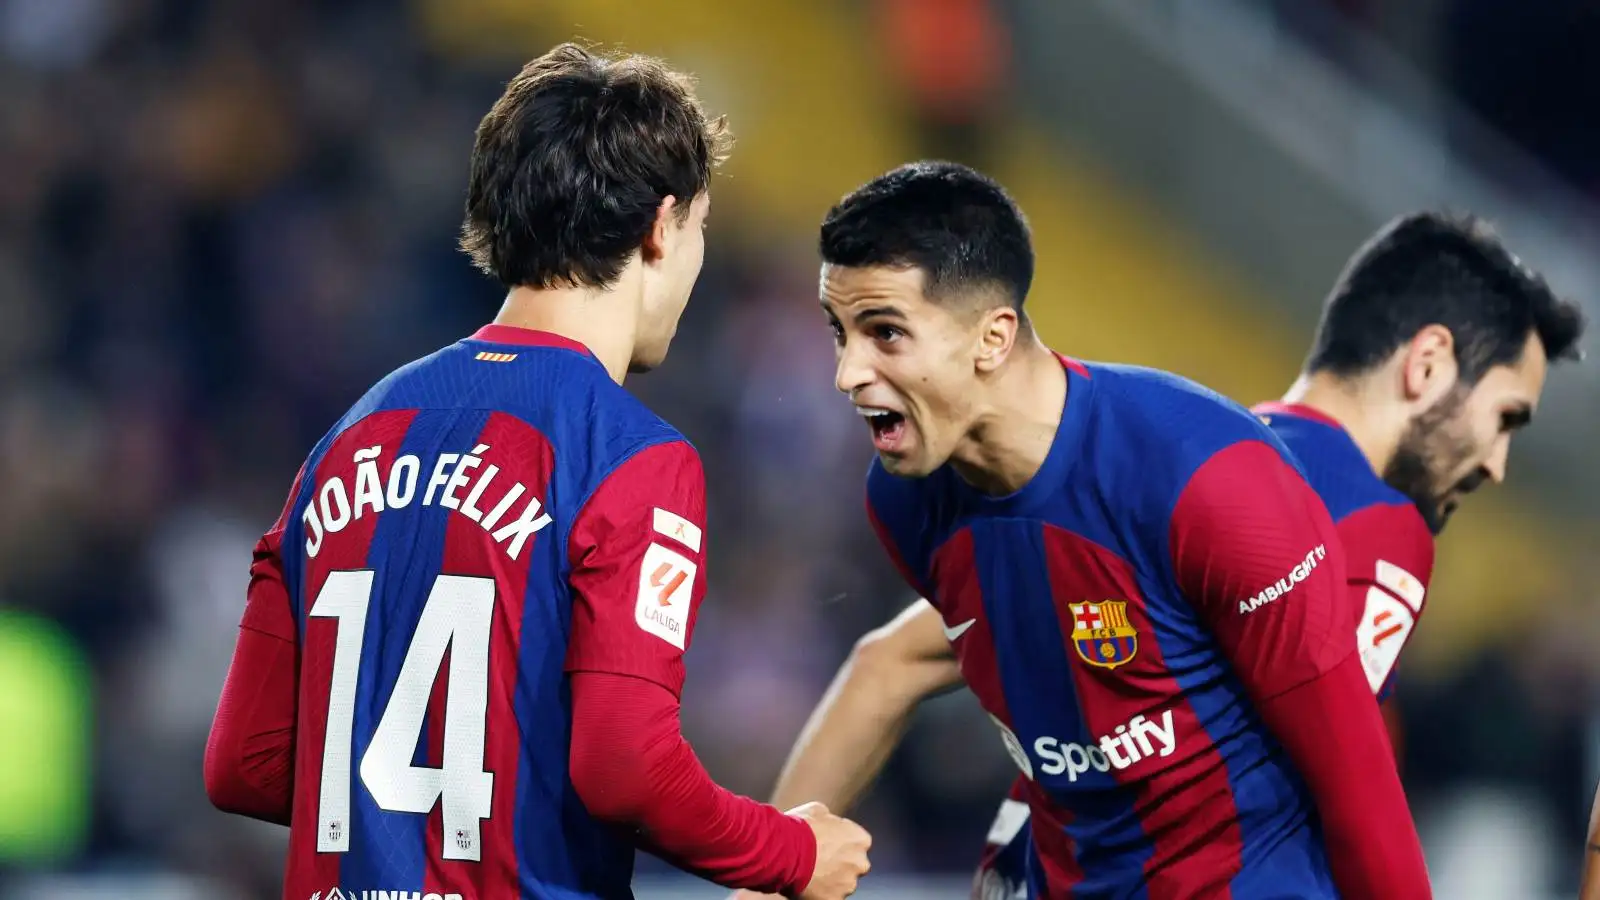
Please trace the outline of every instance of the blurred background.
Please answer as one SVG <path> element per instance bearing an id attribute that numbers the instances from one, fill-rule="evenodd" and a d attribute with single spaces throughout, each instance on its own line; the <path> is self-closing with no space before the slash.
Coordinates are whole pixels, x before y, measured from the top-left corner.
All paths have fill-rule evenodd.
<path id="1" fill-rule="evenodd" d="M 660 55 L 699 75 L 707 106 L 730 115 L 740 144 L 718 181 L 707 267 L 668 364 L 629 385 L 699 445 L 709 471 L 715 566 L 685 694 L 686 729 L 712 773 L 730 787 L 764 797 L 801 722 L 855 639 L 908 602 L 858 513 L 869 442 L 833 386 L 831 338 L 815 306 L 815 224 L 854 185 L 906 159 L 935 155 L 976 164 L 1009 185 L 1031 217 L 1041 262 L 1029 309 L 1044 336 L 1064 353 L 1172 368 L 1248 403 L 1275 398 L 1295 376 L 1322 298 L 1350 251 L 1389 216 L 1441 205 L 1488 215 L 1522 255 L 1593 312 L 1600 297 L 1600 127 L 1600 6 L 1578 0 L 1262 0 L 758 0 L 740 5 L 705 0 L 0 0 L 0 897 L 275 899 L 285 832 L 212 811 L 199 779 L 202 749 L 241 613 L 251 543 L 274 518 L 303 454 L 374 379 L 486 322 L 501 296 L 454 248 L 473 127 L 524 60 L 571 36 Z M 1409 735 L 1404 770 L 1441 898 L 1544 898 L 1574 893 L 1600 742 L 1595 554 L 1600 371 L 1593 363 L 1555 372 L 1537 425 L 1515 446 L 1510 485 L 1473 498 L 1442 540 L 1436 587 L 1401 683 Z M 872 897 L 962 897 L 980 841 L 1015 768 L 964 693 L 928 707 L 860 815 L 876 836 Z M 643 859 L 640 897 L 718 896 Z"/>

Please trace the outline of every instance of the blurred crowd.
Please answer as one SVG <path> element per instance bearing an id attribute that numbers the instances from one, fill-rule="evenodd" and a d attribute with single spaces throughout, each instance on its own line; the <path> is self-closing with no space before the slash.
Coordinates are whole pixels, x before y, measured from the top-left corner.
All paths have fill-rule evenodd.
<path id="1" fill-rule="evenodd" d="M 1427 116 L 1434 113 L 1393 87 L 1397 59 L 1425 77 L 1426 83 L 1445 86 L 1452 97 L 1493 136 L 1457 121 L 1446 126 L 1459 149 L 1499 177 L 1515 177 L 1512 171 L 1498 164 L 1506 155 L 1502 138 L 1570 185 L 1600 195 L 1600 132 L 1589 126 L 1585 112 L 1600 103 L 1600 59 L 1593 50 L 1600 41 L 1600 8 L 1586 0 L 1541 0 L 1535 3 L 1508 3 L 1501 0 L 1416 0 L 1400 4 L 1372 0 L 1273 0 L 1271 7 L 1296 33 L 1365 82 L 1382 86 L 1391 98 Z"/>
<path id="2" fill-rule="evenodd" d="M 178 871 L 210 876 L 207 897 L 275 897 L 283 834 L 211 811 L 199 778 L 203 746 L 240 613 L 251 544 L 275 516 L 304 453 L 364 390 L 393 367 L 467 334 L 494 314 L 500 295 L 454 248 L 472 129 L 519 61 L 444 62 L 431 52 L 406 5 L 385 0 L 3 0 L 0 8 L 0 576 L 0 726 L 19 729 L 0 740 L 0 876 L 48 867 L 116 873 Z M 833 391 L 831 340 L 815 308 L 812 248 L 741 244 L 740 223 L 714 218 L 707 267 L 667 365 L 628 385 L 696 442 L 706 462 L 711 501 L 712 587 L 690 662 L 685 728 L 711 772 L 733 789 L 764 795 L 801 723 L 855 638 L 907 602 L 859 514 L 868 443 Z M 1420 791 L 1450 792 L 1463 781 L 1499 785 L 1548 811 L 1549 830 L 1570 829 L 1586 804 L 1588 687 L 1528 689 L 1564 676 L 1511 640 L 1453 683 L 1421 686 L 1405 694 L 1413 728 L 1407 771 Z M 934 703 L 865 807 L 880 871 L 965 871 L 1013 769 L 968 697 Z M 960 150 L 972 100 L 953 115 L 926 115 L 927 137 Z"/>

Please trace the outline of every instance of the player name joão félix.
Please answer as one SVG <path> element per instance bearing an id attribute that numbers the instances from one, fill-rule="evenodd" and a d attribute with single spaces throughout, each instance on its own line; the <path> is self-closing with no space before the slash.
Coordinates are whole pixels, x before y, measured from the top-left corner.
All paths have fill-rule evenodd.
<path id="1" fill-rule="evenodd" d="M 396 457 L 387 472 L 379 472 L 378 461 L 384 453 L 381 444 L 359 450 L 353 456 L 356 468 L 353 485 L 348 487 L 338 475 L 319 484 L 302 517 L 308 531 L 305 547 L 307 557 L 315 559 L 327 534 L 336 534 L 364 516 L 405 508 L 415 501 L 424 506 L 436 505 L 452 509 L 484 528 L 515 562 L 530 537 L 553 522 L 539 497 L 533 495 L 521 481 L 491 489 L 502 469 L 492 463 L 483 466 L 490 445 L 478 444 L 468 453 L 441 453 L 426 466 L 415 453 Z M 421 473 L 426 469 L 432 472 L 423 484 Z M 508 518 L 520 501 L 520 511 Z"/>

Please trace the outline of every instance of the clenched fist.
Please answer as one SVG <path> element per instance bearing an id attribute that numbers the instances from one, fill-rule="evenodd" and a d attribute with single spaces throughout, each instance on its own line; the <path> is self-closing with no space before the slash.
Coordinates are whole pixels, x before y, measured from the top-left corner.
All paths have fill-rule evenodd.
<path id="1" fill-rule="evenodd" d="M 816 864 L 805 890 L 798 895 L 798 900 L 843 900 L 856 892 L 858 881 L 870 868 L 868 853 L 871 843 L 871 835 L 857 823 L 829 812 L 826 806 L 813 801 L 791 810 L 787 813 L 803 820 L 810 826 L 817 843 Z M 779 900 L 775 896 L 746 891 L 737 891 L 731 900 Z"/>

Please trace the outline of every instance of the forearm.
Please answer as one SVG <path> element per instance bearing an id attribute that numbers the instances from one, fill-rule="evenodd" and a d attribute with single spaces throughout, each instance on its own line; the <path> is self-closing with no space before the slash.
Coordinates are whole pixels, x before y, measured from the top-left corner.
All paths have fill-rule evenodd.
<path id="1" fill-rule="evenodd" d="M 242 627 L 218 706 L 204 756 L 204 783 L 209 798 L 219 810 L 284 825 L 290 822 L 293 791 L 293 729 L 296 721 L 294 644 L 248 627 Z"/>
<path id="2" fill-rule="evenodd" d="M 809 826 L 775 808 L 725 790 L 713 782 L 680 733 L 676 699 L 660 685 L 627 676 L 582 672 L 573 674 L 573 726 L 570 766 L 573 785 L 593 817 L 640 830 L 642 845 L 683 868 L 724 886 L 793 894 L 803 889 L 814 869 L 816 847 Z"/>
<path id="3" fill-rule="evenodd" d="M 905 628 L 895 628 L 902 619 L 865 637 L 856 646 L 805 725 L 781 773 L 772 798 L 777 807 L 786 809 L 815 800 L 842 814 L 851 809 L 879 774 L 904 735 L 916 707 L 924 700 L 962 684 L 959 667 L 942 637 L 935 618 L 933 628 L 941 643 L 932 654 L 907 644 Z"/>
<path id="4" fill-rule="evenodd" d="M 1283 746 L 1303 778 L 1319 812 L 1334 880 L 1345 900 L 1421 900 L 1432 895 L 1415 826 L 1405 798 L 1379 711 L 1356 654 L 1323 675 L 1260 703 L 1261 718 Z"/>

